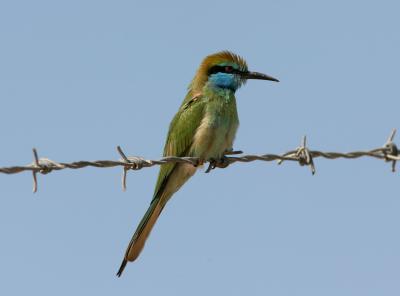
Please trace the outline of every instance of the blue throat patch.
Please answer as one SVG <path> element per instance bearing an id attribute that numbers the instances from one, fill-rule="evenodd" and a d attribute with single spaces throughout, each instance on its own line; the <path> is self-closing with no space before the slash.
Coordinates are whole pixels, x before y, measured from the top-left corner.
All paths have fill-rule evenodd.
<path id="1" fill-rule="evenodd" d="M 217 73 L 210 75 L 208 80 L 212 86 L 218 87 L 221 88 L 229 89 L 235 92 L 239 86 L 237 79 L 234 74 L 225 73 L 219 72 L 221 73 Z"/>

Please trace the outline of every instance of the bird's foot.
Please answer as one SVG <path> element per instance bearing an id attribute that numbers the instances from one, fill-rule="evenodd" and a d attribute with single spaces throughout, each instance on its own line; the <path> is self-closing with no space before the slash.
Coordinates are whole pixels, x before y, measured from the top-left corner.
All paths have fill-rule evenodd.
<path id="1" fill-rule="evenodd" d="M 232 147 L 231 149 L 227 149 L 224 153 L 224 155 L 234 155 L 241 154 L 244 152 L 240 150 L 234 150 Z"/>
<path id="2" fill-rule="evenodd" d="M 242 154 L 243 152 L 244 151 L 237 150 L 233 150 L 233 148 L 225 150 L 223 156 L 219 159 L 210 159 L 209 161 L 209 165 L 205 173 L 209 173 L 212 170 L 218 167 L 219 168 L 226 168 L 230 163 L 229 159 L 225 156 L 228 155 L 233 155 Z"/>
<path id="3" fill-rule="evenodd" d="M 209 165 L 205 173 L 209 173 L 211 170 L 217 168 L 215 167 L 221 168 L 225 168 L 229 165 L 229 161 L 228 161 L 227 157 L 223 156 L 219 159 L 210 159 L 209 161 Z"/>

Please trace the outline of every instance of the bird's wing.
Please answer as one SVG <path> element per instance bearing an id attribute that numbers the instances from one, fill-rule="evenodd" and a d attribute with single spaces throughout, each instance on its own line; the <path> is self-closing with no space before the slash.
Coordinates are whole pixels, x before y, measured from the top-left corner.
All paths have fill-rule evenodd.
<path id="1" fill-rule="evenodd" d="M 193 96 L 188 99 L 186 99 L 173 119 L 170 125 L 163 155 L 166 156 L 176 156 L 180 157 L 187 156 L 197 129 L 200 125 L 204 114 L 205 104 L 203 96 L 200 94 Z M 153 197 L 155 200 L 161 194 L 167 182 L 169 177 L 176 167 L 178 163 L 169 163 L 161 165 L 161 166 Z"/>
<path id="2" fill-rule="evenodd" d="M 158 180 L 156 184 L 154 196 L 149 208 L 140 222 L 128 246 L 123 260 L 117 274 L 120 277 L 128 261 L 134 261 L 139 255 L 144 246 L 145 242 L 170 195 L 173 191 L 168 194 L 164 194 L 168 188 L 169 179 L 173 184 L 179 176 L 173 174 L 174 172 L 179 175 L 184 172 L 178 170 L 183 164 L 171 163 L 161 165 Z M 188 96 L 171 122 L 164 150 L 164 156 L 187 156 L 195 134 L 197 129 L 200 125 L 204 114 L 204 109 L 205 103 L 201 96 Z M 175 186 L 170 184 L 169 186 Z"/>

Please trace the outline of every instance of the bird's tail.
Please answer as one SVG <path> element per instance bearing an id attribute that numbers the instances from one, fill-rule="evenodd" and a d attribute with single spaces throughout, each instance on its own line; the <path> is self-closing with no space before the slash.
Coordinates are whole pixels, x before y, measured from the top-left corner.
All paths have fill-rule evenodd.
<path id="1" fill-rule="evenodd" d="M 160 198 L 155 198 L 152 202 L 142 219 L 133 236 L 127 248 L 124 258 L 118 271 L 116 276 L 120 277 L 128 261 L 134 261 L 139 255 L 142 250 L 147 239 L 153 227 L 163 208 L 160 202 Z"/>

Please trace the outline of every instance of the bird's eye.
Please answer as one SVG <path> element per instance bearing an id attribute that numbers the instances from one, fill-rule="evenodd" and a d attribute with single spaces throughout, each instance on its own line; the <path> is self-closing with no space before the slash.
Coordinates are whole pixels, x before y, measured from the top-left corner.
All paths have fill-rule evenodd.
<path id="1" fill-rule="evenodd" d="M 232 73 L 233 69 L 233 67 L 231 66 L 225 66 L 225 72 L 228 73 Z"/>
<path id="2" fill-rule="evenodd" d="M 235 73 L 235 71 L 233 67 L 231 66 L 221 66 L 218 65 L 211 67 L 208 72 L 208 75 L 219 73 Z"/>

